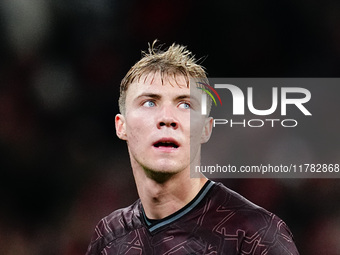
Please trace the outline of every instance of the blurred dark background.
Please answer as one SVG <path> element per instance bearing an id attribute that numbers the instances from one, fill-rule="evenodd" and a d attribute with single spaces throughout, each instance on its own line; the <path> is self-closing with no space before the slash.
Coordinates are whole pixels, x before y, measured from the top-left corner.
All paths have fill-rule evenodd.
<path id="1" fill-rule="evenodd" d="M 147 44 L 157 38 L 166 45 L 175 42 L 186 45 L 199 58 L 211 77 L 340 77 L 340 2 L 327 0 L 259 1 L 165 1 L 148 0 L 143 1 L 85 0 L 1 0 L 0 7 L 0 225 L 0 254 L 11 255 L 39 255 L 52 254 L 73 255 L 84 254 L 96 224 L 101 218 L 117 208 L 131 204 L 137 197 L 125 143 L 116 138 L 114 127 L 114 117 L 118 110 L 119 83 L 127 71 L 141 57 L 141 50 L 147 50 Z M 252 179 L 232 180 L 222 179 L 224 183 L 256 203 L 274 212 L 287 222 L 295 236 L 296 242 L 301 254 L 340 254 L 340 190 L 337 179 L 311 179 L 282 181 L 273 179 Z M 338 130 L 330 128 L 336 138 Z M 340 152 L 334 152 L 334 156 L 340 157 Z M 324 126 L 332 126 L 331 121 Z"/>

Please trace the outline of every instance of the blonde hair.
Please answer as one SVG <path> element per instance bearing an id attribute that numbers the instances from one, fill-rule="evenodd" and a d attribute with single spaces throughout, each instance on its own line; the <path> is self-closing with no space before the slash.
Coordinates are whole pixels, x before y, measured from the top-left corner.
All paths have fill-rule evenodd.
<path id="1" fill-rule="evenodd" d="M 165 52 L 159 47 L 155 47 L 157 40 L 155 40 L 149 47 L 148 52 L 142 52 L 142 58 L 134 65 L 130 69 L 121 82 L 120 87 L 119 108 L 121 113 L 125 114 L 125 105 L 126 93 L 129 87 L 136 79 L 139 80 L 141 76 L 159 72 L 163 83 L 163 77 L 174 77 L 176 81 L 176 75 L 184 75 L 188 88 L 190 83 L 190 78 L 192 78 L 203 81 L 207 81 L 207 76 L 203 67 L 197 63 L 196 59 L 188 49 L 184 46 L 173 43 Z"/>

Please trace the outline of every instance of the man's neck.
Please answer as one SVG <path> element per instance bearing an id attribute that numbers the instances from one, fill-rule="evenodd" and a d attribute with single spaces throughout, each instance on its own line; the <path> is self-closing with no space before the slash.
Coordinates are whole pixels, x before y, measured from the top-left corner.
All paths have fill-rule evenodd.
<path id="1" fill-rule="evenodd" d="M 134 175 L 139 196 L 143 205 L 143 207 L 147 217 L 151 219 L 161 219 L 168 216 L 182 208 L 194 198 L 205 184 L 207 180 L 203 175 L 202 178 L 190 178 L 190 174 L 189 171 L 184 171 L 168 176 L 161 182 L 157 181 L 158 179 L 151 178 L 150 175 L 146 174 L 144 170 L 139 169 L 134 171 Z"/>

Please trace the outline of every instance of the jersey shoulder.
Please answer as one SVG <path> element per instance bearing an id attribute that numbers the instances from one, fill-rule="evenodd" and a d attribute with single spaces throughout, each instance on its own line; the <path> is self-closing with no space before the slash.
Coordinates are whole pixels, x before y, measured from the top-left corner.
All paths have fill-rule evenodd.
<path id="1" fill-rule="evenodd" d="M 238 193 L 228 188 L 222 184 L 220 183 L 216 183 L 215 187 L 216 185 L 215 192 L 210 196 L 217 200 L 220 206 L 220 209 L 225 209 L 233 211 L 249 213 L 251 214 L 254 213 L 262 215 L 272 215 L 272 213 L 252 202 L 247 199 Z M 250 216 L 252 215 L 247 215 Z"/>
<path id="2" fill-rule="evenodd" d="M 140 220 L 141 213 L 140 210 L 140 201 L 139 199 L 128 207 L 119 209 L 113 212 L 107 216 L 100 220 L 96 227 L 86 254 L 87 255 L 98 254 L 110 243 L 121 237 L 122 237 L 134 230 L 141 227 L 142 223 Z"/>
<path id="3" fill-rule="evenodd" d="M 219 199 L 220 203 L 215 206 L 216 214 L 223 212 L 224 214 L 223 222 L 220 222 L 219 229 L 224 229 L 225 238 L 230 238 L 236 236 L 243 240 L 240 248 L 245 252 L 251 252 L 248 254 L 260 254 L 268 252 L 268 254 L 298 254 L 294 242 L 292 233 L 284 221 L 276 215 L 257 205 L 248 200 L 236 192 L 229 189 L 222 184 L 218 183 L 217 182 L 215 191 L 216 193 L 212 199 Z"/>
<path id="4" fill-rule="evenodd" d="M 216 211 L 223 212 L 232 215 L 231 219 L 232 217 L 239 225 L 241 222 L 241 227 L 246 230 L 250 231 L 254 230 L 258 230 L 264 227 L 269 227 L 269 225 L 273 225 L 277 226 L 280 224 L 285 224 L 278 216 L 273 213 L 268 211 L 245 198 L 241 195 L 234 191 L 226 187 L 220 183 L 216 183 L 216 194 L 212 196 L 219 201 Z"/>

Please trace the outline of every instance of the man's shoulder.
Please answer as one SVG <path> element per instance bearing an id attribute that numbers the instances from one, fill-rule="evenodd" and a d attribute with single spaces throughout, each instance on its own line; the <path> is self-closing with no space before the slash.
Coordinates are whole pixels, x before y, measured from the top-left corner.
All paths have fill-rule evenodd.
<path id="1" fill-rule="evenodd" d="M 293 236 L 289 228 L 283 220 L 273 213 L 253 203 L 236 192 L 224 186 L 223 184 L 217 183 L 215 190 L 216 194 L 211 194 L 216 198 L 220 198 L 224 197 L 223 201 L 215 206 L 216 211 L 215 215 L 222 213 L 221 217 L 216 217 L 221 219 L 223 219 L 216 224 L 216 230 L 224 234 L 226 239 L 233 236 L 241 236 L 247 245 L 248 244 L 258 243 L 258 249 L 267 249 L 271 251 L 282 249 L 282 247 L 290 247 L 294 254 L 298 254 L 293 241 Z M 251 247 L 243 247 L 246 249 Z"/>
<path id="2" fill-rule="evenodd" d="M 222 211 L 222 208 L 233 211 L 237 211 L 254 212 L 265 215 L 271 215 L 273 214 L 260 206 L 250 201 L 237 192 L 230 189 L 225 186 L 221 183 L 216 183 L 216 187 L 215 192 L 217 193 L 212 196 L 216 197 L 220 202 L 220 208 Z"/>
<path id="3" fill-rule="evenodd" d="M 139 199 L 134 202 L 134 203 L 127 207 L 115 210 L 110 214 L 102 219 L 101 222 L 105 222 L 106 226 L 110 228 L 106 230 L 110 230 L 113 226 L 116 231 L 120 229 L 125 229 L 134 228 L 133 224 L 135 223 L 136 219 L 140 217 L 140 212 L 141 214 L 140 208 L 141 204 L 140 199 Z"/>
<path id="4" fill-rule="evenodd" d="M 131 205 L 127 207 L 116 210 L 107 216 L 101 219 L 95 228 L 94 234 L 92 237 L 90 245 L 87 254 L 92 254 L 91 251 L 96 251 L 100 250 L 108 244 L 121 237 L 140 227 L 141 227 L 140 214 L 140 201 L 139 199 Z"/>
<path id="5" fill-rule="evenodd" d="M 216 194 L 212 196 L 218 199 L 220 199 L 218 204 L 216 204 L 216 213 L 219 214 L 219 213 L 230 216 L 230 220 L 229 224 L 235 223 L 238 229 L 243 229 L 251 232 L 256 231 L 272 228 L 284 228 L 285 231 L 290 232 L 284 221 L 275 214 L 252 202 L 236 192 L 226 187 L 220 183 L 216 183 Z"/>

